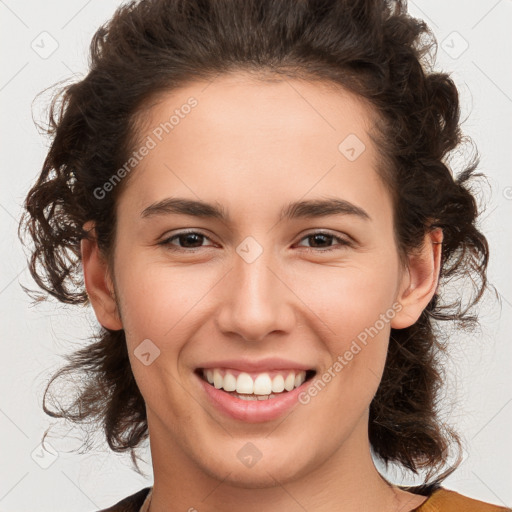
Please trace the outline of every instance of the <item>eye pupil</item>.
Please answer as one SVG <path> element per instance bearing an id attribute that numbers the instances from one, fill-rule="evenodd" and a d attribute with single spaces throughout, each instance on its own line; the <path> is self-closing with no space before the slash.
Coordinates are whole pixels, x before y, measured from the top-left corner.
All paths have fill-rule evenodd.
<path id="1" fill-rule="evenodd" d="M 327 242 L 329 242 L 332 237 L 333 236 L 325 234 L 319 233 L 312 235 L 309 238 L 314 241 L 313 245 L 315 246 L 318 242 L 320 245 L 325 244 L 327 238 Z"/>
<path id="2" fill-rule="evenodd" d="M 180 245 L 182 242 L 186 247 L 189 243 L 194 247 L 202 245 L 202 241 L 203 235 L 198 234 L 194 233 L 187 233 L 179 236 Z"/>

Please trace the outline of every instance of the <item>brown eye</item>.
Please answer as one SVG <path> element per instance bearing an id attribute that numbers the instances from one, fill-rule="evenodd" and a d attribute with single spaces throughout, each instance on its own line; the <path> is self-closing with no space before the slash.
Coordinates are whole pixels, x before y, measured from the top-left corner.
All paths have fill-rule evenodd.
<path id="1" fill-rule="evenodd" d="M 200 232 L 190 231 L 186 232 L 178 233 L 166 239 L 159 243 L 159 244 L 167 247 L 172 250 L 179 250 L 196 249 L 205 246 L 203 242 L 210 239 Z"/>
<path id="2" fill-rule="evenodd" d="M 346 246 L 350 246 L 351 244 L 348 240 L 332 234 L 323 232 L 315 232 L 309 234 L 302 238 L 302 240 L 308 240 L 310 246 L 301 246 L 318 252 L 325 252 L 342 248 Z M 333 240 L 337 245 L 332 245 Z"/>

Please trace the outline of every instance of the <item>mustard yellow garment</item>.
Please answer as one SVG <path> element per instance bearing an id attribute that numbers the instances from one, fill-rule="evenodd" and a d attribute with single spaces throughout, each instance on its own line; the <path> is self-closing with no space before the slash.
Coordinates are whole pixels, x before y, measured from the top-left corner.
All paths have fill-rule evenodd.
<path id="1" fill-rule="evenodd" d="M 419 507 L 415 509 L 415 512 L 512 512 L 512 508 L 508 508 L 503 506 L 494 505 L 470 498 L 451 490 L 440 487 L 431 493 L 428 499 Z M 126 498 L 109 508 L 98 512 L 146 512 L 150 504 L 152 487 L 147 487 Z"/>
<path id="2" fill-rule="evenodd" d="M 512 509 L 490 504 L 464 496 L 454 491 L 443 488 L 439 488 L 431 494 L 431 495 L 421 506 L 416 509 L 417 512 L 501 512 L 512 511 Z"/>

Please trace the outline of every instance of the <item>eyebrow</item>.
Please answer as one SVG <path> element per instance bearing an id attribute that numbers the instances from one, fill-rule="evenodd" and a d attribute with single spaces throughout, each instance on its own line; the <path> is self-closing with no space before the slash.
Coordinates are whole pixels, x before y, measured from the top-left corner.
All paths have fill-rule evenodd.
<path id="1" fill-rule="evenodd" d="M 299 201 L 293 202 L 283 207 L 280 213 L 279 221 L 286 219 L 291 220 L 301 218 L 314 218 L 332 215 L 352 215 L 368 221 L 371 219 L 370 215 L 362 208 L 346 200 L 338 198 L 329 198 L 327 199 L 320 199 Z M 140 216 L 144 219 L 155 216 L 175 214 L 188 215 L 203 218 L 211 218 L 220 220 L 227 223 L 230 223 L 230 217 L 219 203 L 209 203 L 199 200 L 170 197 L 159 201 L 148 206 L 142 211 Z"/>

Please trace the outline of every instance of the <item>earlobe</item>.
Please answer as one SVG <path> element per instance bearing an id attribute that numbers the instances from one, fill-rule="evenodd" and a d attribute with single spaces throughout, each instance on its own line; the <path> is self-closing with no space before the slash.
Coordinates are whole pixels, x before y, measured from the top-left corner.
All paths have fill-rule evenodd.
<path id="1" fill-rule="evenodd" d="M 421 249 L 409 255 L 409 263 L 408 268 L 403 277 L 399 293 L 396 300 L 401 304 L 402 308 L 392 320 L 391 327 L 395 329 L 407 328 L 415 323 L 434 295 L 438 285 L 441 261 L 443 233 L 441 228 L 435 228 L 426 235 Z"/>
<path id="2" fill-rule="evenodd" d="M 92 305 L 99 323 L 104 327 L 113 330 L 119 330 L 123 328 L 121 320 L 119 316 L 117 305 L 115 298 L 114 287 L 108 271 L 107 263 L 101 254 L 97 244 L 93 220 L 89 221 L 84 224 L 83 229 L 89 232 L 88 237 L 81 240 L 81 257 L 84 276 L 84 281 L 89 299 Z"/>

